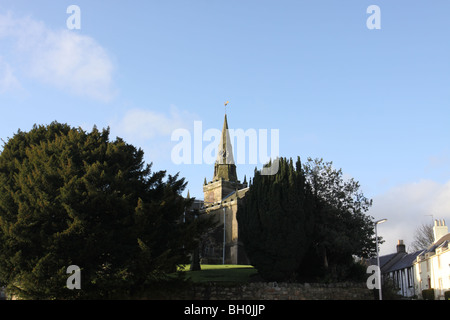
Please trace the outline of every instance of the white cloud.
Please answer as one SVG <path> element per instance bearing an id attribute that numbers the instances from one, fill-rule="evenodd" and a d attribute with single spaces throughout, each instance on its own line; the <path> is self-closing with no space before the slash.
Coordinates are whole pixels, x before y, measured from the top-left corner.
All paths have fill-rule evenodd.
<path id="1" fill-rule="evenodd" d="M 384 238 L 385 242 L 381 247 L 381 254 L 387 254 L 396 251 L 397 240 L 404 240 L 407 247 L 411 244 L 414 239 L 414 231 L 423 223 L 432 223 L 432 214 L 435 219 L 444 219 L 450 223 L 450 181 L 444 184 L 428 180 L 423 180 L 418 182 L 407 184 L 393 188 L 381 195 L 374 197 L 374 203 L 368 214 L 374 217 L 376 220 L 384 218 L 389 219 L 385 223 L 378 225 L 378 234 Z"/>
<path id="2" fill-rule="evenodd" d="M 171 135 L 174 130 L 180 128 L 187 128 L 192 126 L 194 116 L 185 111 L 181 111 L 174 106 L 171 106 L 168 114 L 166 113 L 158 112 L 150 110 L 136 109 L 129 110 L 119 122 L 114 125 L 123 134 L 128 137 L 139 140 L 165 136 L 170 138 Z"/>
<path id="3" fill-rule="evenodd" d="M 435 195 L 434 200 L 431 206 L 431 212 L 434 213 L 435 217 L 438 218 L 443 218 L 439 216 L 442 213 L 444 217 L 450 218 L 450 181 L 449 181 L 439 189 L 437 194 Z M 449 219 L 448 222 L 450 223 Z"/>
<path id="4" fill-rule="evenodd" d="M 7 92 L 14 91 L 21 88 L 20 82 L 19 82 L 14 73 L 12 68 L 8 63 L 4 62 L 2 58 L 0 56 L 0 94 Z"/>
<path id="5" fill-rule="evenodd" d="M 149 162 L 160 161 L 166 162 L 171 160 L 171 150 L 174 144 L 171 140 L 172 132 L 177 129 L 182 128 L 192 131 L 194 120 L 198 120 L 197 116 L 186 111 L 181 110 L 172 105 L 165 112 L 149 110 L 138 108 L 130 109 L 119 120 L 110 121 L 111 136 L 117 136 L 122 137 L 125 141 L 143 149 Z"/>
<path id="6" fill-rule="evenodd" d="M 66 29 L 54 30 L 47 27 L 43 22 L 37 21 L 29 17 L 16 18 L 9 13 L 0 16 L 0 42 L 4 50 L 10 49 L 10 55 L 18 56 L 14 59 L 21 67 L 23 74 L 31 78 L 74 94 L 91 98 L 102 101 L 108 101 L 114 97 L 115 93 L 113 86 L 113 76 L 114 66 L 110 57 L 104 48 L 91 37 Z M 13 38 L 12 45 L 8 40 Z"/>

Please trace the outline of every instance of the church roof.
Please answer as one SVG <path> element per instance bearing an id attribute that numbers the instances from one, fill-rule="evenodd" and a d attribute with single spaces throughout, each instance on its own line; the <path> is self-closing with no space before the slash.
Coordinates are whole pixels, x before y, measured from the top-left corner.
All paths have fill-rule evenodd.
<path id="1" fill-rule="evenodd" d="M 228 128 L 227 115 L 225 114 L 224 120 L 218 152 L 216 160 L 216 163 L 223 164 L 234 164 L 234 160 L 233 155 L 231 141 L 229 134 Z"/>
<path id="2" fill-rule="evenodd" d="M 223 127 L 216 160 L 214 170 L 214 174 L 213 181 L 223 179 L 229 181 L 237 181 L 236 167 L 234 163 L 231 141 L 228 129 L 227 115 L 225 114 Z"/>

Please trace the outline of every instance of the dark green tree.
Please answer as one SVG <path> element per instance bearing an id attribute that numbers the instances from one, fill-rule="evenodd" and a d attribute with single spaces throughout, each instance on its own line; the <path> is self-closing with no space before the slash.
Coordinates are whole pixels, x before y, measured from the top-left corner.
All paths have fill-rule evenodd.
<path id="1" fill-rule="evenodd" d="M 30 132 L 19 131 L 4 144 L 0 157 L 0 281 L 7 284 L 9 292 L 24 298 L 55 299 L 123 297 L 137 293 L 149 287 L 152 282 L 163 279 L 170 273 L 176 271 L 177 265 L 189 262 L 189 255 L 198 244 L 198 239 L 203 227 L 196 219 L 183 219 L 183 213 L 193 199 L 187 200 L 180 196 L 187 183 L 177 176 L 166 175 L 165 171 L 151 172 L 151 164 L 144 164 L 143 151 L 117 138 L 113 141 L 109 141 L 109 128 L 100 131 L 95 128 L 90 132 L 54 122 L 47 126 L 34 126 Z M 81 267 L 81 290 L 69 290 L 66 286 L 67 277 L 66 270 L 71 264 Z"/>
<path id="2" fill-rule="evenodd" d="M 302 167 L 299 157 L 294 167 L 292 160 L 281 158 L 279 162 L 279 171 L 274 175 L 261 175 L 257 170 L 243 203 L 239 208 L 237 214 L 241 238 L 251 263 L 256 267 L 263 278 L 267 280 L 294 280 L 305 281 L 346 280 L 353 277 L 365 275 L 365 270 L 354 262 L 354 257 L 370 258 L 375 249 L 375 244 L 373 218 L 365 214 L 372 203 L 360 190 L 359 183 L 352 179 L 344 181 L 342 171 L 334 169 L 331 162 L 326 163 L 321 159 L 309 159 Z"/>
<path id="3" fill-rule="evenodd" d="M 292 160 L 281 158 L 279 162 L 279 169 L 276 175 L 261 175 L 257 170 L 246 195 L 244 204 L 238 208 L 237 217 L 239 225 L 239 231 L 247 254 L 251 262 L 265 280 L 277 281 L 294 279 L 307 251 L 310 246 L 313 227 L 313 201 L 310 189 L 306 181 L 299 157 L 294 165 Z"/>

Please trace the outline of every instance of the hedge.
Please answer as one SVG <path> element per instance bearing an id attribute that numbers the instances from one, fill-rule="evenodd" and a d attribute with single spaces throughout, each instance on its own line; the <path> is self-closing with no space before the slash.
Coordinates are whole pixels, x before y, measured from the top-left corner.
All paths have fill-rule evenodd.
<path id="1" fill-rule="evenodd" d="M 423 290 L 422 291 L 422 296 L 424 300 L 435 300 L 435 298 L 434 289 L 425 289 Z"/>
<path id="2" fill-rule="evenodd" d="M 446 291 L 445 290 L 444 295 L 445 300 L 450 300 L 450 291 Z"/>

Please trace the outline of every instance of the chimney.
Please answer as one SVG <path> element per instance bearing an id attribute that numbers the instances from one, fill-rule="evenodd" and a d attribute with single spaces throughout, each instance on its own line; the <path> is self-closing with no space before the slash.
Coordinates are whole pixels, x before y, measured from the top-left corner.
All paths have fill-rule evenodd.
<path id="1" fill-rule="evenodd" d="M 436 242 L 441 238 L 447 234 L 448 234 L 448 228 L 445 223 L 445 220 L 441 219 L 443 220 L 435 220 L 433 230 L 434 242 Z"/>
<path id="2" fill-rule="evenodd" d="M 405 245 L 403 241 L 404 240 L 398 240 L 397 249 L 397 253 L 406 253 L 406 250 Z"/>

